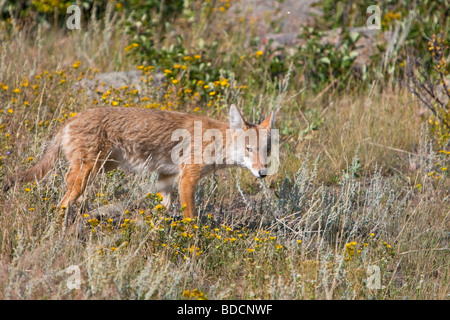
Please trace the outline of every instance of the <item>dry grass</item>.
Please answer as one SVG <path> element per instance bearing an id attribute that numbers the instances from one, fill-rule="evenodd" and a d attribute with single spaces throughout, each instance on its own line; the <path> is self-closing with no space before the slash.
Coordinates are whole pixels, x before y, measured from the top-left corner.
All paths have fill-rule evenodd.
<path id="1" fill-rule="evenodd" d="M 254 180 L 248 172 L 238 169 L 224 171 L 203 181 L 197 192 L 200 221 L 176 221 L 166 212 L 155 209 L 159 199 L 145 194 L 155 192 L 153 176 L 131 175 L 115 172 L 100 177 L 86 192 L 87 206 L 68 224 L 54 209 L 62 195 L 64 167 L 60 162 L 44 181 L 20 186 L 0 196 L 0 299 L 178 299 L 182 298 L 243 299 L 448 299 L 448 249 L 449 181 L 445 169 L 449 163 L 449 153 L 433 151 L 421 118 L 415 115 L 417 106 L 412 96 L 403 90 L 379 91 L 376 86 L 370 95 L 344 94 L 327 94 L 319 99 L 302 95 L 295 98 L 299 90 L 274 93 L 254 92 L 263 102 L 280 100 L 279 127 L 282 134 L 281 165 L 279 173 L 263 182 Z M 126 36 L 122 31 L 105 29 L 94 21 L 89 28 L 75 35 L 41 30 L 31 35 L 24 30 L 2 35 L 7 44 L 1 48 L 0 80 L 9 88 L 2 91 L 1 136 L 0 141 L 1 177 L 31 165 L 36 161 L 53 131 L 68 117 L 89 107 L 91 100 L 85 93 L 71 90 L 72 83 L 96 73 L 137 67 L 123 54 Z M 367 288 L 367 268 L 373 265 L 380 267 L 382 289 Z M 65 270 L 72 265 L 80 266 L 82 288 L 70 290 L 66 285 L 70 275 Z M 316 130 L 301 134 L 314 121 L 318 124 Z M 75 70 L 72 66 L 76 60 L 82 61 L 81 68 Z M 208 108 L 203 109 L 204 114 L 213 114 Z M 352 167 L 359 160 L 361 168 Z M 224 117 L 220 111 L 214 117 Z"/>

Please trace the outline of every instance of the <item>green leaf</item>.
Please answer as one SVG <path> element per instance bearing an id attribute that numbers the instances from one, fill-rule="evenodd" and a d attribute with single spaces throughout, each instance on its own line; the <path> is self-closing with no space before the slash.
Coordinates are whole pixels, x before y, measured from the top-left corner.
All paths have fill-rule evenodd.
<path id="1" fill-rule="evenodd" d="M 327 57 L 322 57 L 319 61 L 326 64 L 330 64 L 330 59 Z"/>
<path id="2" fill-rule="evenodd" d="M 350 58 L 354 59 L 355 58 L 359 55 L 359 52 L 355 51 L 351 51 L 349 55 L 350 57 Z"/>
<path id="3" fill-rule="evenodd" d="M 361 35 L 357 32 L 350 32 L 349 35 L 350 38 L 353 43 L 355 43 L 358 39 L 360 36 Z"/>

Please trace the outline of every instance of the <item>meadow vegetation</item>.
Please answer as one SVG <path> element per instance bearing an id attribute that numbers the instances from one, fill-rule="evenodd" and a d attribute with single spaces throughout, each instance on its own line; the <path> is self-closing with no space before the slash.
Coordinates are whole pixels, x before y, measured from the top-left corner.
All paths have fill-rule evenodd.
<path id="1" fill-rule="evenodd" d="M 173 110 L 205 115 L 226 121 L 230 104 L 236 103 L 250 122 L 258 122 L 275 110 L 280 134 L 280 167 L 277 174 L 258 181 L 247 169 L 225 169 L 201 181 L 196 193 L 198 219 L 180 219 L 180 204 L 165 209 L 155 187 L 155 174 L 132 174 L 118 170 L 103 174 L 87 187 L 83 203 L 77 204 L 72 215 L 61 217 L 56 206 L 64 194 L 64 159 L 43 180 L 21 185 L 0 195 L 0 299 L 449 299 L 449 237 L 450 94 L 449 1 L 385 1 L 382 10 L 382 30 L 398 36 L 394 43 L 375 36 L 375 51 L 362 69 L 355 66 L 360 35 L 349 28 L 365 24 L 367 1 L 343 1 L 336 9 L 326 0 L 317 4 L 324 13 L 299 31 L 300 45 L 275 47 L 258 35 L 258 24 L 237 7 L 237 0 L 197 1 L 145 1 L 78 1 L 82 8 L 82 30 L 70 30 L 65 27 L 66 9 L 73 1 L 44 0 L 4 1 L 0 11 L 0 182 L 15 171 L 30 167 L 39 159 L 48 140 L 64 122 L 91 107 L 113 106 Z M 89 91 L 76 84 L 105 72 L 130 70 L 142 72 L 138 89 L 135 85 Z M 68 266 L 80 266 L 81 289 L 68 289 Z M 342 28 L 342 37 L 339 47 L 323 40 L 329 29 Z M 381 286 L 374 289 L 369 266 L 379 267 Z"/>

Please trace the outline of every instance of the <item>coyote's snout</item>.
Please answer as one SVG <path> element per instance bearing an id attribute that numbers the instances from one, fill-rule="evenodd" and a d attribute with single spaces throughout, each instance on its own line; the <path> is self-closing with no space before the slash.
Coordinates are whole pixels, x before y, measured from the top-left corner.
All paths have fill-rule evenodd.
<path id="1" fill-rule="evenodd" d="M 239 166 L 248 168 L 257 178 L 264 178 L 268 173 L 268 160 L 272 149 L 271 136 L 274 120 L 273 114 L 259 124 L 248 124 L 233 104 L 230 108 L 230 119 L 228 124 L 210 118 L 182 113 L 136 108 L 121 108 L 107 107 L 90 109 L 79 114 L 62 127 L 48 145 L 42 159 L 34 166 L 9 178 L 4 186 L 4 192 L 15 184 L 43 178 L 60 156 L 64 156 L 69 164 L 70 168 L 66 176 L 67 190 L 59 205 L 62 208 L 68 208 L 83 192 L 89 180 L 102 170 L 108 171 L 119 167 L 135 171 L 155 171 L 159 174 L 158 186 L 164 199 L 163 204 L 168 207 L 171 201 L 171 190 L 176 179 L 179 183 L 180 204 L 187 204 L 183 216 L 192 218 L 195 216 L 194 195 L 195 187 L 200 178 L 214 170 L 230 166 Z"/>

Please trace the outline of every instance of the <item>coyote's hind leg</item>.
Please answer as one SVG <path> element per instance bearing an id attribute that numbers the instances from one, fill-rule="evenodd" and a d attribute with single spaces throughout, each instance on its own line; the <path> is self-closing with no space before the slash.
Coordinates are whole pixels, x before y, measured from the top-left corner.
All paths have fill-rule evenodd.
<path id="1" fill-rule="evenodd" d="M 98 168 L 95 161 L 89 162 L 76 161 L 76 162 L 72 164 L 70 170 L 66 176 L 66 180 L 67 190 L 59 205 L 60 208 L 66 208 L 68 209 L 71 204 L 81 196 L 85 189 L 89 178 L 91 174 L 95 174 L 95 172 Z"/>

